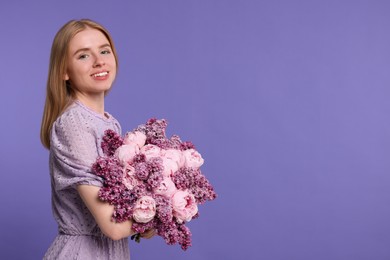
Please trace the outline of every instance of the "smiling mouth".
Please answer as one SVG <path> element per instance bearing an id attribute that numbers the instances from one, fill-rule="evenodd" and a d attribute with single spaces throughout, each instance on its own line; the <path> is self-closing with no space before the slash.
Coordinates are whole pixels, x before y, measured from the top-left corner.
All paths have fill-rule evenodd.
<path id="1" fill-rule="evenodd" d="M 109 72 L 105 71 L 106 72 L 95 73 L 97 74 L 92 74 L 91 76 L 96 78 L 97 77 L 102 77 L 107 76 Z"/>

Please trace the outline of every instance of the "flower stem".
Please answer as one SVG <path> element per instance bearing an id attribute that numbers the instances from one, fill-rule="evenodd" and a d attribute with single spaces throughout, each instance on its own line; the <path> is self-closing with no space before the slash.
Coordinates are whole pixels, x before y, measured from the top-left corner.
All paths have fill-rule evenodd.
<path id="1" fill-rule="evenodd" d="M 141 239 L 141 235 L 142 234 L 139 233 L 135 234 L 131 236 L 131 240 L 133 240 L 138 243 L 140 243 Z"/>

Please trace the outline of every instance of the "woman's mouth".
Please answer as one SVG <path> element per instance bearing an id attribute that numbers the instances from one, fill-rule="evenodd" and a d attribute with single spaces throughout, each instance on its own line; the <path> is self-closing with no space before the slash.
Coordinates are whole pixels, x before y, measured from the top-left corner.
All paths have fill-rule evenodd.
<path id="1" fill-rule="evenodd" d="M 95 78 L 103 77 L 107 76 L 109 72 L 107 71 L 103 71 L 105 72 L 101 72 L 90 75 Z"/>

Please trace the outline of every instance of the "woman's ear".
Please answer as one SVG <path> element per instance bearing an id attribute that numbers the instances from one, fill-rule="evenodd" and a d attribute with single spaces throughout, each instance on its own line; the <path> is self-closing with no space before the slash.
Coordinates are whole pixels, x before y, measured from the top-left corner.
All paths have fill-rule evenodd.
<path id="1" fill-rule="evenodd" d="M 67 73 L 65 74 L 63 79 L 66 81 L 69 80 L 69 77 Z"/>

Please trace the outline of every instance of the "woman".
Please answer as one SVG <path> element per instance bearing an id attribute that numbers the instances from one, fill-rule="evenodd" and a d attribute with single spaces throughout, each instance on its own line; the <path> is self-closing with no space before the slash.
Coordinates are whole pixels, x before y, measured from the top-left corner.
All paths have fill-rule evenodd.
<path id="1" fill-rule="evenodd" d="M 41 140 L 44 146 L 50 150 L 50 171 L 51 177 L 53 214 L 58 224 L 59 233 L 45 255 L 43 259 L 130 259 L 127 237 L 134 233 L 131 228 L 133 222 L 129 221 L 118 223 L 112 221 L 111 217 L 114 210 L 113 206 L 98 199 L 98 192 L 102 184 L 102 180 L 91 172 L 91 167 L 99 155 L 103 155 L 100 145 L 102 136 L 105 130 L 111 129 L 120 133 L 121 129 L 117 120 L 104 110 L 104 97 L 111 88 L 116 75 L 117 67 L 117 56 L 111 36 L 106 29 L 97 23 L 86 19 L 77 21 L 73 20 L 65 24 L 58 32 L 55 37 L 52 45 L 47 86 L 47 93 L 41 128 Z M 148 238 L 154 235 L 154 231 L 148 231 L 142 236 Z"/>

